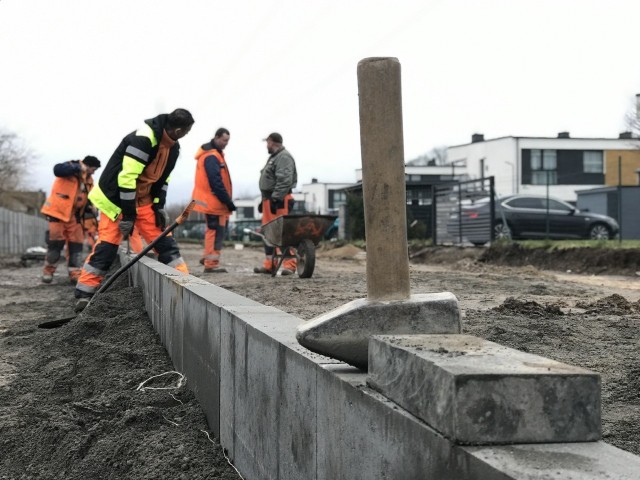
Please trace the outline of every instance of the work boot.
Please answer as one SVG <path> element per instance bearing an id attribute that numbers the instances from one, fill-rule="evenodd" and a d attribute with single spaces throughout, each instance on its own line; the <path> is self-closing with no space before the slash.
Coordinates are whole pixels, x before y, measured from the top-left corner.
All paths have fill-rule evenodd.
<path id="1" fill-rule="evenodd" d="M 41 278 L 42 282 L 47 284 L 51 283 L 53 279 L 53 275 L 51 274 L 46 273 L 41 276 Z"/>
<path id="2" fill-rule="evenodd" d="M 254 267 L 253 272 L 254 270 L 254 273 L 270 274 L 272 272 L 264 267 Z"/>
<path id="3" fill-rule="evenodd" d="M 90 302 L 90 298 L 80 298 L 76 303 L 74 309 L 75 312 L 78 313 L 84 310 L 89 303 Z"/>
<path id="4" fill-rule="evenodd" d="M 293 271 L 289 269 L 283 268 L 281 272 L 281 275 L 284 276 L 292 275 L 294 273 Z"/>
<path id="5" fill-rule="evenodd" d="M 204 273 L 227 273 L 227 269 L 222 267 L 209 267 L 204 269 Z"/>

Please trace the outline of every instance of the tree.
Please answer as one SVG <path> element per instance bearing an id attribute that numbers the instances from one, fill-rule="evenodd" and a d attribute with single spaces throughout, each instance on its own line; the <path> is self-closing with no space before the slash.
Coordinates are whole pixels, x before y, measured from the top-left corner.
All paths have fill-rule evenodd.
<path id="1" fill-rule="evenodd" d="M 627 130 L 631 133 L 632 137 L 636 139 L 640 138 L 640 94 L 638 94 L 635 99 L 635 103 L 633 105 L 629 110 L 625 116 L 625 123 Z"/>
<path id="2" fill-rule="evenodd" d="M 33 155 L 29 148 L 25 147 L 23 141 L 14 133 L 0 128 L 0 191 L 14 191 L 24 187 L 27 179 L 27 162 Z"/>
<path id="3" fill-rule="evenodd" d="M 414 166 L 418 166 L 445 165 L 447 161 L 447 146 L 435 146 L 425 154 L 418 156 L 418 157 L 407 162 L 406 161 L 407 165 Z"/>

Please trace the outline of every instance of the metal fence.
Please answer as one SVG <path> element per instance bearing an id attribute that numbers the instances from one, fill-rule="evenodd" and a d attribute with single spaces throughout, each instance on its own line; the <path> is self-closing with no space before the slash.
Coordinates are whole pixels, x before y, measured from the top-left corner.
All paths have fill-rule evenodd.
<path id="1" fill-rule="evenodd" d="M 48 227 L 48 223 L 44 218 L 13 211 L 0 207 L 0 254 L 22 254 L 27 248 L 37 246 L 45 246 L 45 235 Z"/>
<path id="2" fill-rule="evenodd" d="M 434 245 L 456 245 L 471 244 L 480 245 L 494 240 L 494 231 L 492 227 L 495 222 L 495 193 L 494 176 L 481 179 L 434 185 L 432 192 L 432 239 Z"/>

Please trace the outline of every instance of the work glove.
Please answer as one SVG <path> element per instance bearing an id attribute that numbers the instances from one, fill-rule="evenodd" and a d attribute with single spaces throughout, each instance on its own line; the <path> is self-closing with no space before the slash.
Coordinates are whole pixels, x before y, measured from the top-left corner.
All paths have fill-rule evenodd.
<path id="1" fill-rule="evenodd" d="M 236 207 L 235 205 L 231 200 L 230 202 L 226 204 L 227 208 L 232 212 L 238 209 Z"/>
<path id="2" fill-rule="evenodd" d="M 285 201 L 272 198 L 270 200 L 270 210 L 272 214 L 276 214 L 277 209 L 281 209 L 284 208 L 284 202 Z"/>
<path id="3" fill-rule="evenodd" d="M 261 213 L 262 213 L 263 209 L 263 203 L 264 202 L 260 201 L 257 207 L 258 212 Z"/>
<path id="4" fill-rule="evenodd" d="M 155 222 L 156 226 L 160 228 L 161 230 L 165 230 L 166 227 L 169 222 L 169 216 L 167 212 L 162 208 L 154 204 L 153 208 L 155 216 Z"/>
<path id="5" fill-rule="evenodd" d="M 126 240 L 132 232 L 134 228 L 135 222 L 135 217 L 123 217 L 123 219 L 119 222 L 118 227 L 121 233 Z"/>

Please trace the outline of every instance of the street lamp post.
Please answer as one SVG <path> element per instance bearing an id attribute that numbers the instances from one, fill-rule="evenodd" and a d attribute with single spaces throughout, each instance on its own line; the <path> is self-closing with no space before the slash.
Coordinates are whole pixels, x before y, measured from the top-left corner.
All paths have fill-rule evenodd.
<path id="1" fill-rule="evenodd" d="M 510 193 L 516 193 L 515 190 L 515 183 L 516 185 L 515 178 L 515 168 L 513 163 L 508 161 L 503 162 L 511 167 L 511 184 L 512 192 Z"/>

